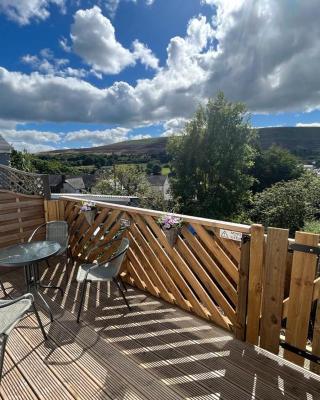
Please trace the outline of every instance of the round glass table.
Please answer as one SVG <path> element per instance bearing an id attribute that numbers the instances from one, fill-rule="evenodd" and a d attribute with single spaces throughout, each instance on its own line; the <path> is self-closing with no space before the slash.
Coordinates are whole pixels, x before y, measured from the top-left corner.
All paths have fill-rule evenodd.
<path id="1" fill-rule="evenodd" d="M 51 289 L 58 289 L 63 294 L 62 288 L 57 286 L 46 286 L 41 283 L 39 269 L 39 263 L 55 255 L 60 251 L 61 247 L 59 243 L 50 241 L 33 241 L 35 242 L 21 243 L 0 249 L 0 266 L 4 267 L 13 268 L 20 267 L 24 268 L 26 286 L 27 288 L 27 292 L 31 292 L 35 294 L 40 298 L 50 314 L 51 321 L 53 321 L 53 316 L 50 307 L 43 297 L 39 292 L 39 287 Z"/>

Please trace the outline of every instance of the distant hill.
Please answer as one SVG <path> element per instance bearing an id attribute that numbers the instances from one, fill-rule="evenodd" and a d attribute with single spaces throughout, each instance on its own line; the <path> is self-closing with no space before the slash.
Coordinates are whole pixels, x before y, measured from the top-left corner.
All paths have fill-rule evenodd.
<path id="1" fill-rule="evenodd" d="M 268 148 L 274 144 L 295 152 L 308 154 L 316 151 L 320 152 L 320 127 L 273 127 L 269 128 L 262 128 L 258 129 L 259 135 L 258 139 L 262 148 L 264 149 Z M 52 155 L 65 153 L 76 154 L 83 153 L 90 154 L 118 154 L 116 155 L 133 154 L 138 155 L 145 154 L 154 155 L 166 152 L 167 137 L 157 137 L 146 139 L 125 141 L 117 143 L 97 147 L 59 150 L 52 151 L 44 154 Z"/>

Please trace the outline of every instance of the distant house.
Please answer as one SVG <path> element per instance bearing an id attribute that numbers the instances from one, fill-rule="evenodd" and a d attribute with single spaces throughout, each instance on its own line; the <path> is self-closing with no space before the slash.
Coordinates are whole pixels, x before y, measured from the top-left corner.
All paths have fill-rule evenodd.
<path id="1" fill-rule="evenodd" d="M 51 193 L 60 193 L 63 186 L 64 180 L 64 176 L 62 175 L 49 175 L 49 184 Z"/>
<path id="2" fill-rule="evenodd" d="M 0 164 L 8 166 L 10 165 L 10 157 L 12 149 L 12 148 L 6 140 L 0 135 Z"/>
<path id="3" fill-rule="evenodd" d="M 61 191 L 63 193 L 82 193 L 86 191 L 85 185 L 82 177 L 73 177 L 71 178 L 66 178 L 64 182 Z"/>
<path id="4" fill-rule="evenodd" d="M 168 176 L 160 175 L 148 175 L 148 180 L 150 184 L 153 189 L 159 191 L 163 195 L 165 200 L 169 200 L 170 198 L 169 190 L 170 188 L 169 180 Z"/>

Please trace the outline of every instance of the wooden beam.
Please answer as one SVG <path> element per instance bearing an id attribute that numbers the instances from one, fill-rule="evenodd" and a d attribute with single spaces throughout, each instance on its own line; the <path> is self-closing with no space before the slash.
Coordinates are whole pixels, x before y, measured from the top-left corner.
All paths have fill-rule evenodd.
<path id="1" fill-rule="evenodd" d="M 284 294 L 284 282 L 286 267 L 286 261 L 288 249 L 288 229 L 268 228 L 266 253 L 265 266 L 265 272 L 263 282 L 263 292 L 260 340 L 261 347 L 275 354 L 278 354 L 279 348 L 279 340 L 281 325 L 282 305 Z"/>

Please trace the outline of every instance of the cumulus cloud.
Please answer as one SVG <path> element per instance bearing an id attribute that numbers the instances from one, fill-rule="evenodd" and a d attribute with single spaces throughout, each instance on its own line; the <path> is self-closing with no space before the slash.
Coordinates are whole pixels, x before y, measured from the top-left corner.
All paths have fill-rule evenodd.
<path id="1" fill-rule="evenodd" d="M 26 150 L 33 153 L 52 150 L 56 148 L 54 145 L 58 144 L 61 139 L 61 134 L 46 131 L 28 130 L 2 129 L 1 134 L 15 149 L 20 150 Z"/>
<path id="2" fill-rule="evenodd" d="M 137 40 L 133 42 L 133 52 L 126 48 L 116 39 L 115 30 L 110 20 L 102 14 L 101 10 L 97 5 L 92 8 L 85 10 L 79 10 L 75 13 L 74 22 L 71 28 L 71 38 L 73 51 L 95 70 L 107 74 L 118 74 L 126 67 L 135 65 L 137 60 L 141 60 L 141 63 L 151 68 L 158 69 L 158 60 L 149 48 Z M 67 45 L 64 42 L 63 46 Z"/>
<path id="3" fill-rule="evenodd" d="M 44 20 L 48 18 L 50 14 L 49 8 L 52 5 L 60 6 L 59 7 L 63 12 L 64 10 L 65 0 L 0 0 L 0 12 L 6 15 L 9 19 L 14 21 L 21 25 L 25 25 L 29 24 L 33 20 Z"/>
<path id="4" fill-rule="evenodd" d="M 82 142 L 84 141 L 94 143 L 95 145 L 112 144 L 110 143 L 120 142 L 128 139 L 128 135 L 129 129 L 120 127 L 115 128 L 102 130 L 97 130 L 93 131 L 85 129 L 71 132 L 67 133 L 65 137 L 65 141 L 71 141 Z"/>
<path id="5" fill-rule="evenodd" d="M 120 4 L 120 1 L 122 0 L 105 0 L 105 6 L 111 18 L 113 18 L 115 15 Z M 154 0 L 145 0 L 145 4 L 151 6 L 154 2 Z M 127 0 L 125 1 L 130 1 L 134 3 L 137 3 L 137 0 Z"/>
<path id="6" fill-rule="evenodd" d="M 315 122 L 311 123 L 298 123 L 297 122 L 296 127 L 320 127 L 320 122 Z"/>
<path id="7" fill-rule="evenodd" d="M 50 76 L 33 73 L 29 75 L 0 68 L 0 118 L 18 121 L 68 121 L 106 123 L 130 127 L 180 118 L 190 118 L 198 104 L 215 95 L 218 90 L 223 90 L 231 100 L 244 101 L 251 112 L 305 111 L 320 108 L 320 82 L 317 71 L 320 60 L 320 32 L 318 0 L 309 0 L 305 2 L 296 2 L 269 0 L 258 2 L 251 0 L 239 0 L 232 2 L 212 0 L 214 19 L 210 22 L 204 16 L 195 17 L 189 22 L 185 37 L 173 37 L 168 45 L 166 65 L 158 71 L 152 79 L 140 79 L 135 86 L 122 82 L 116 82 L 107 88 L 99 88 L 78 78 Z M 93 25 L 87 25 L 100 31 L 101 26 L 112 35 L 112 24 L 95 7 L 91 13 L 101 19 L 101 24 Z M 88 48 L 92 65 L 101 63 L 101 68 L 117 69 L 122 68 L 120 60 L 109 63 L 103 59 L 94 60 L 95 51 L 91 54 Z M 89 37 L 88 43 L 92 43 L 91 33 L 84 32 L 78 38 L 85 48 L 85 38 Z M 103 42 L 98 44 L 104 51 Z"/>
<path id="8" fill-rule="evenodd" d="M 178 135 L 182 132 L 188 120 L 184 118 L 175 118 L 165 122 L 163 125 L 164 131 L 164 132 L 160 135 L 164 137 Z"/>

